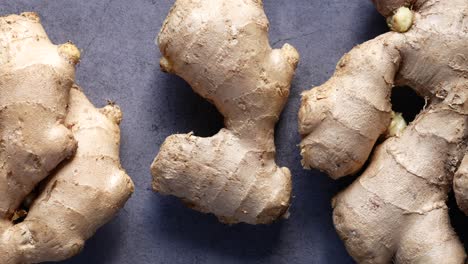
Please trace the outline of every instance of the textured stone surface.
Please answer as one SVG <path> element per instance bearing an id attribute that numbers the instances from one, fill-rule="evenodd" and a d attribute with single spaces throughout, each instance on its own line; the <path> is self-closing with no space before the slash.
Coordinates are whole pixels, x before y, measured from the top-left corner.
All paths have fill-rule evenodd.
<path id="1" fill-rule="evenodd" d="M 172 133 L 193 131 L 198 135 L 207 136 L 216 133 L 222 126 L 222 121 L 215 108 L 199 97 L 181 79 L 159 72 L 159 52 L 153 41 L 174 0 L 91 0 L 87 1 L 65 0 L 11 0 L 0 2 L 0 14 L 34 11 L 38 12 L 51 39 L 57 44 L 71 39 L 82 51 L 82 61 L 77 70 L 78 83 L 97 106 L 104 105 L 107 99 L 117 102 L 125 113 L 122 128 L 122 163 L 136 184 L 135 193 L 116 219 L 98 231 L 80 255 L 64 263 L 140 264 L 159 263 L 181 264 L 190 263 L 228 264 L 249 263 L 353 263 L 335 232 L 332 222 L 330 198 L 350 180 L 335 182 L 319 172 L 302 170 L 298 146 L 300 139 L 297 129 L 297 115 L 302 91 L 321 84 L 330 77 L 339 58 L 355 45 L 386 31 L 385 21 L 367 0 L 335 0 L 331 1 L 313 0 L 263 0 L 270 22 L 272 46 L 279 47 L 286 41 L 295 46 L 301 54 L 301 59 L 288 103 L 277 128 L 278 165 L 289 167 L 293 175 L 294 195 L 290 219 L 269 226 L 221 225 L 212 215 L 204 215 L 186 208 L 175 198 L 161 196 L 152 192 L 149 167 L 164 139 Z M 465 219 L 458 217 L 459 224 Z"/>

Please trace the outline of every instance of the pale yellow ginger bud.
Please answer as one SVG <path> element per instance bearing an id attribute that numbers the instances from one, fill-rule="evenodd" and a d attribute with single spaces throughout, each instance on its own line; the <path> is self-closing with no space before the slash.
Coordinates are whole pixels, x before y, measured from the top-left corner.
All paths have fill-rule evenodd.
<path id="1" fill-rule="evenodd" d="M 407 7 L 401 7 L 395 11 L 394 15 L 388 18 L 387 23 L 391 30 L 402 33 L 407 32 L 411 27 L 413 23 L 414 17 L 414 15 L 412 11 Z"/>
<path id="2" fill-rule="evenodd" d="M 401 113 L 393 112 L 392 110 L 392 119 L 389 127 L 387 131 L 387 137 L 389 137 L 400 136 L 407 126 L 407 124 L 404 118 Z"/>

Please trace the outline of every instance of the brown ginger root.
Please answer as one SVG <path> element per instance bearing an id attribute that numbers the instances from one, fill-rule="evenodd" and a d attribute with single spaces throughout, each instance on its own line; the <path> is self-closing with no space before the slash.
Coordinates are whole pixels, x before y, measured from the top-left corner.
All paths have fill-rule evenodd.
<path id="1" fill-rule="evenodd" d="M 94 108 L 78 88 L 71 89 L 74 82 L 74 65 L 79 62 L 80 53 L 74 45 L 67 43 L 57 47 L 51 44 L 35 13 L 24 13 L 0 18 L 0 193 L 0 263 L 5 264 L 35 263 L 47 261 L 59 261 L 75 255 L 82 248 L 84 241 L 113 216 L 129 197 L 133 190 L 132 182 L 122 169 L 119 160 L 119 125 L 121 113 L 117 106 L 107 106 L 99 110 Z M 20 203 L 27 204 L 29 212 L 20 207 Z M 38 197 L 31 193 L 34 188 L 38 191 Z M 35 188 L 41 180 L 42 188 Z M 63 161 L 73 154 L 73 158 Z"/>
<path id="2" fill-rule="evenodd" d="M 287 99 L 292 78 L 299 59 L 297 51 L 287 43 L 282 49 L 272 49 L 269 44 L 268 35 L 268 21 L 260 0 L 233 1 L 225 0 L 177 0 L 165 22 L 159 35 L 158 42 L 162 54 L 161 67 L 164 71 L 174 73 L 186 80 L 196 92 L 214 104 L 225 118 L 225 128 L 213 137 L 203 138 L 188 134 L 170 136 L 164 143 L 151 168 L 154 177 L 153 188 L 160 193 L 175 195 L 183 200 L 196 210 L 216 215 L 220 221 L 231 224 L 241 222 L 253 224 L 270 223 L 285 213 L 289 207 L 291 190 L 291 178 L 289 169 L 278 167 L 275 162 L 274 127 Z"/>
<path id="3" fill-rule="evenodd" d="M 120 109 L 115 105 L 109 105 L 100 109 L 96 109 L 76 86 L 71 90 L 69 112 L 66 119 L 67 126 L 71 127 L 74 137 L 78 143 L 77 152 L 71 160 L 64 163 L 48 181 L 40 194 L 33 203 L 26 218 L 20 224 L 4 223 L 0 230 L 0 263 L 8 264 L 33 263 L 64 260 L 80 252 L 86 240 L 92 236 L 98 228 L 110 220 L 125 203 L 133 191 L 133 182 L 120 166 L 119 151 L 120 131 L 118 125 L 121 119 Z"/>
<path id="4" fill-rule="evenodd" d="M 453 184 L 459 206 L 467 212 L 466 158 L 461 162 L 467 151 L 468 47 L 468 2 L 464 0 L 441 1 L 437 0 L 406 1 L 400 0 L 373 0 L 379 11 L 386 16 L 393 29 L 406 33 L 391 32 L 378 37 L 355 48 L 341 59 L 332 78 L 321 86 L 304 93 L 299 116 L 299 128 L 303 138 L 301 144 L 304 166 L 321 169 L 334 178 L 358 172 L 367 160 L 378 138 L 385 133 L 390 124 L 392 115 L 390 97 L 392 87 L 407 85 L 429 100 L 428 105 L 408 127 L 376 148 L 369 166 L 351 186 L 336 196 L 333 201 L 335 226 L 352 257 L 359 263 L 464 263 L 466 257 L 463 247 L 451 226 L 446 201 Z"/>
<path id="5" fill-rule="evenodd" d="M 23 13 L 23 14 L 0 17 L 0 170 L 0 221 L 9 219 L 24 199 L 61 161 L 70 156 L 77 147 L 71 133 L 63 124 L 66 115 L 70 89 L 74 82 L 75 70 L 74 66 L 79 61 L 79 52 L 77 48 L 69 43 L 57 47 L 51 43 L 41 25 L 38 15 L 34 13 Z"/>

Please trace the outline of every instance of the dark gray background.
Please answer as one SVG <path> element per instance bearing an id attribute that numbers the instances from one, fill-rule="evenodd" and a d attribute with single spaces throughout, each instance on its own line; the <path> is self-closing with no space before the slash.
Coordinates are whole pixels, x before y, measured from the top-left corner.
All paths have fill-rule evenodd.
<path id="1" fill-rule="evenodd" d="M 116 264 L 137 263 L 185 263 L 353 263 L 335 232 L 332 222 L 330 198 L 351 180 L 334 182 L 321 173 L 302 170 L 297 145 L 301 139 L 297 131 L 297 115 L 302 91 L 321 84 L 330 77 L 339 58 L 355 45 L 387 31 L 384 19 L 376 12 L 369 0 L 264 0 L 264 6 L 271 23 L 270 38 L 273 47 L 281 47 L 285 41 L 295 46 L 301 54 L 301 59 L 292 88 L 289 102 L 284 111 L 276 131 L 278 164 L 291 168 L 294 184 L 294 195 L 290 219 L 268 226 L 250 226 L 246 225 L 226 226 L 219 223 L 213 216 L 201 214 L 187 209 L 175 198 L 162 196 L 152 192 L 149 167 L 164 139 L 172 133 L 193 131 L 198 135 L 206 136 L 214 134 L 222 127 L 222 118 L 211 105 L 193 93 L 186 83 L 177 77 L 161 73 L 158 66 L 159 52 L 154 43 L 154 39 L 174 0 L 1 0 L 0 15 L 25 11 L 36 11 L 41 15 L 43 24 L 51 39 L 58 44 L 71 39 L 82 51 L 82 61 L 77 70 L 78 82 L 96 105 L 101 106 L 109 99 L 116 101 L 124 110 L 121 156 L 123 165 L 135 182 L 136 191 L 117 218 L 97 232 L 80 255 L 65 263 L 112 263 Z M 465 220 L 457 210 L 455 225 L 462 226 Z"/>

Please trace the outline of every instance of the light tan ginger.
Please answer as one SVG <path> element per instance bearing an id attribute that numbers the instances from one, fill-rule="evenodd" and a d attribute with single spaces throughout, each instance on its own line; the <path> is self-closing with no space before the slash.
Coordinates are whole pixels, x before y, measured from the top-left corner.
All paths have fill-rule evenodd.
<path id="1" fill-rule="evenodd" d="M 299 128 L 303 138 L 301 145 L 304 165 L 326 171 L 333 179 L 358 172 L 367 160 L 378 138 L 385 133 L 391 122 L 392 113 L 390 99 L 392 86 L 408 85 L 428 100 L 428 105 L 406 129 L 397 133 L 375 149 L 368 167 L 351 186 L 336 196 L 333 202 L 335 227 L 352 257 L 359 263 L 464 263 L 466 257 L 463 247 L 451 226 L 446 201 L 453 183 L 457 200 L 466 213 L 467 163 L 461 161 L 467 152 L 468 44 L 468 2 L 464 0 L 422 0 L 418 1 L 384 0 L 374 0 L 378 10 L 387 17 L 391 28 L 400 32 L 391 32 L 378 37 L 355 48 L 341 59 L 332 78 L 321 86 L 304 93 L 299 116 Z"/>
<path id="2" fill-rule="evenodd" d="M 263 9 L 262 1 L 256 0 L 235 1 L 223 0 L 177 0 L 166 20 L 159 35 L 158 42 L 162 55 L 161 66 L 164 71 L 176 74 L 188 82 L 194 91 L 213 103 L 225 118 L 225 128 L 212 137 L 206 138 L 197 137 L 191 134 L 169 136 L 164 143 L 151 168 L 154 177 L 153 188 L 160 193 L 175 195 L 197 210 L 216 215 L 220 221 L 231 224 L 241 222 L 252 224 L 267 224 L 286 213 L 290 203 L 291 187 L 291 177 L 289 169 L 278 167 L 275 162 L 274 127 L 289 95 L 289 89 L 299 57 L 297 51 L 287 43 L 282 49 L 272 49 L 269 44 L 268 35 L 268 21 Z"/>
<path id="3" fill-rule="evenodd" d="M 115 105 L 110 105 L 97 110 L 89 101 L 79 88 L 75 87 L 71 90 L 69 110 L 66 120 L 66 125 L 72 128 L 74 138 L 78 141 L 77 151 L 73 158 L 61 165 L 55 174 L 50 177 L 43 188 L 41 193 L 35 200 L 26 218 L 19 224 L 4 226 L 0 238 L 0 263 L 10 264 L 23 263 L 35 263 L 47 261 L 60 261 L 74 256 L 83 248 L 84 242 L 94 234 L 97 229 L 110 220 L 127 201 L 134 189 L 132 181 L 121 167 L 119 158 L 120 136 L 119 124 L 122 116 L 120 109 Z"/>
<path id="4" fill-rule="evenodd" d="M 1 137 L 0 168 L 0 263 L 5 264 L 33 263 L 62 260 L 77 254 L 86 240 L 121 208 L 134 189 L 132 182 L 122 169 L 119 160 L 119 126 L 121 113 L 117 106 L 107 106 L 102 109 L 95 109 L 78 88 L 70 90 L 74 82 L 74 65 L 79 61 L 79 52 L 71 43 L 57 47 L 51 44 L 40 24 L 38 16 L 33 13 L 25 13 L 20 16 L 14 15 L 0 18 L 0 106 L 0 133 Z M 25 215 L 24 211 L 19 210 L 21 202 L 32 199 L 27 195 L 41 182 L 42 188 L 38 188 L 39 195 L 30 205 L 29 211 L 23 222 L 16 217 Z M 62 160 L 72 155 L 78 145 L 75 155 L 57 167 Z M 14 214 L 17 210 L 23 213 Z M 53 169 L 53 175 L 48 176 Z"/>
<path id="5" fill-rule="evenodd" d="M 25 197 L 64 159 L 71 156 L 76 147 L 71 132 L 63 125 L 67 110 L 70 89 L 74 82 L 75 70 L 74 66 L 79 61 L 79 52 L 77 48 L 69 43 L 58 46 L 52 45 L 41 25 L 38 15 L 34 13 L 23 13 L 23 14 L 0 17 L 0 170 L 0 219 L 5 220 L 10 219 Z"/>

